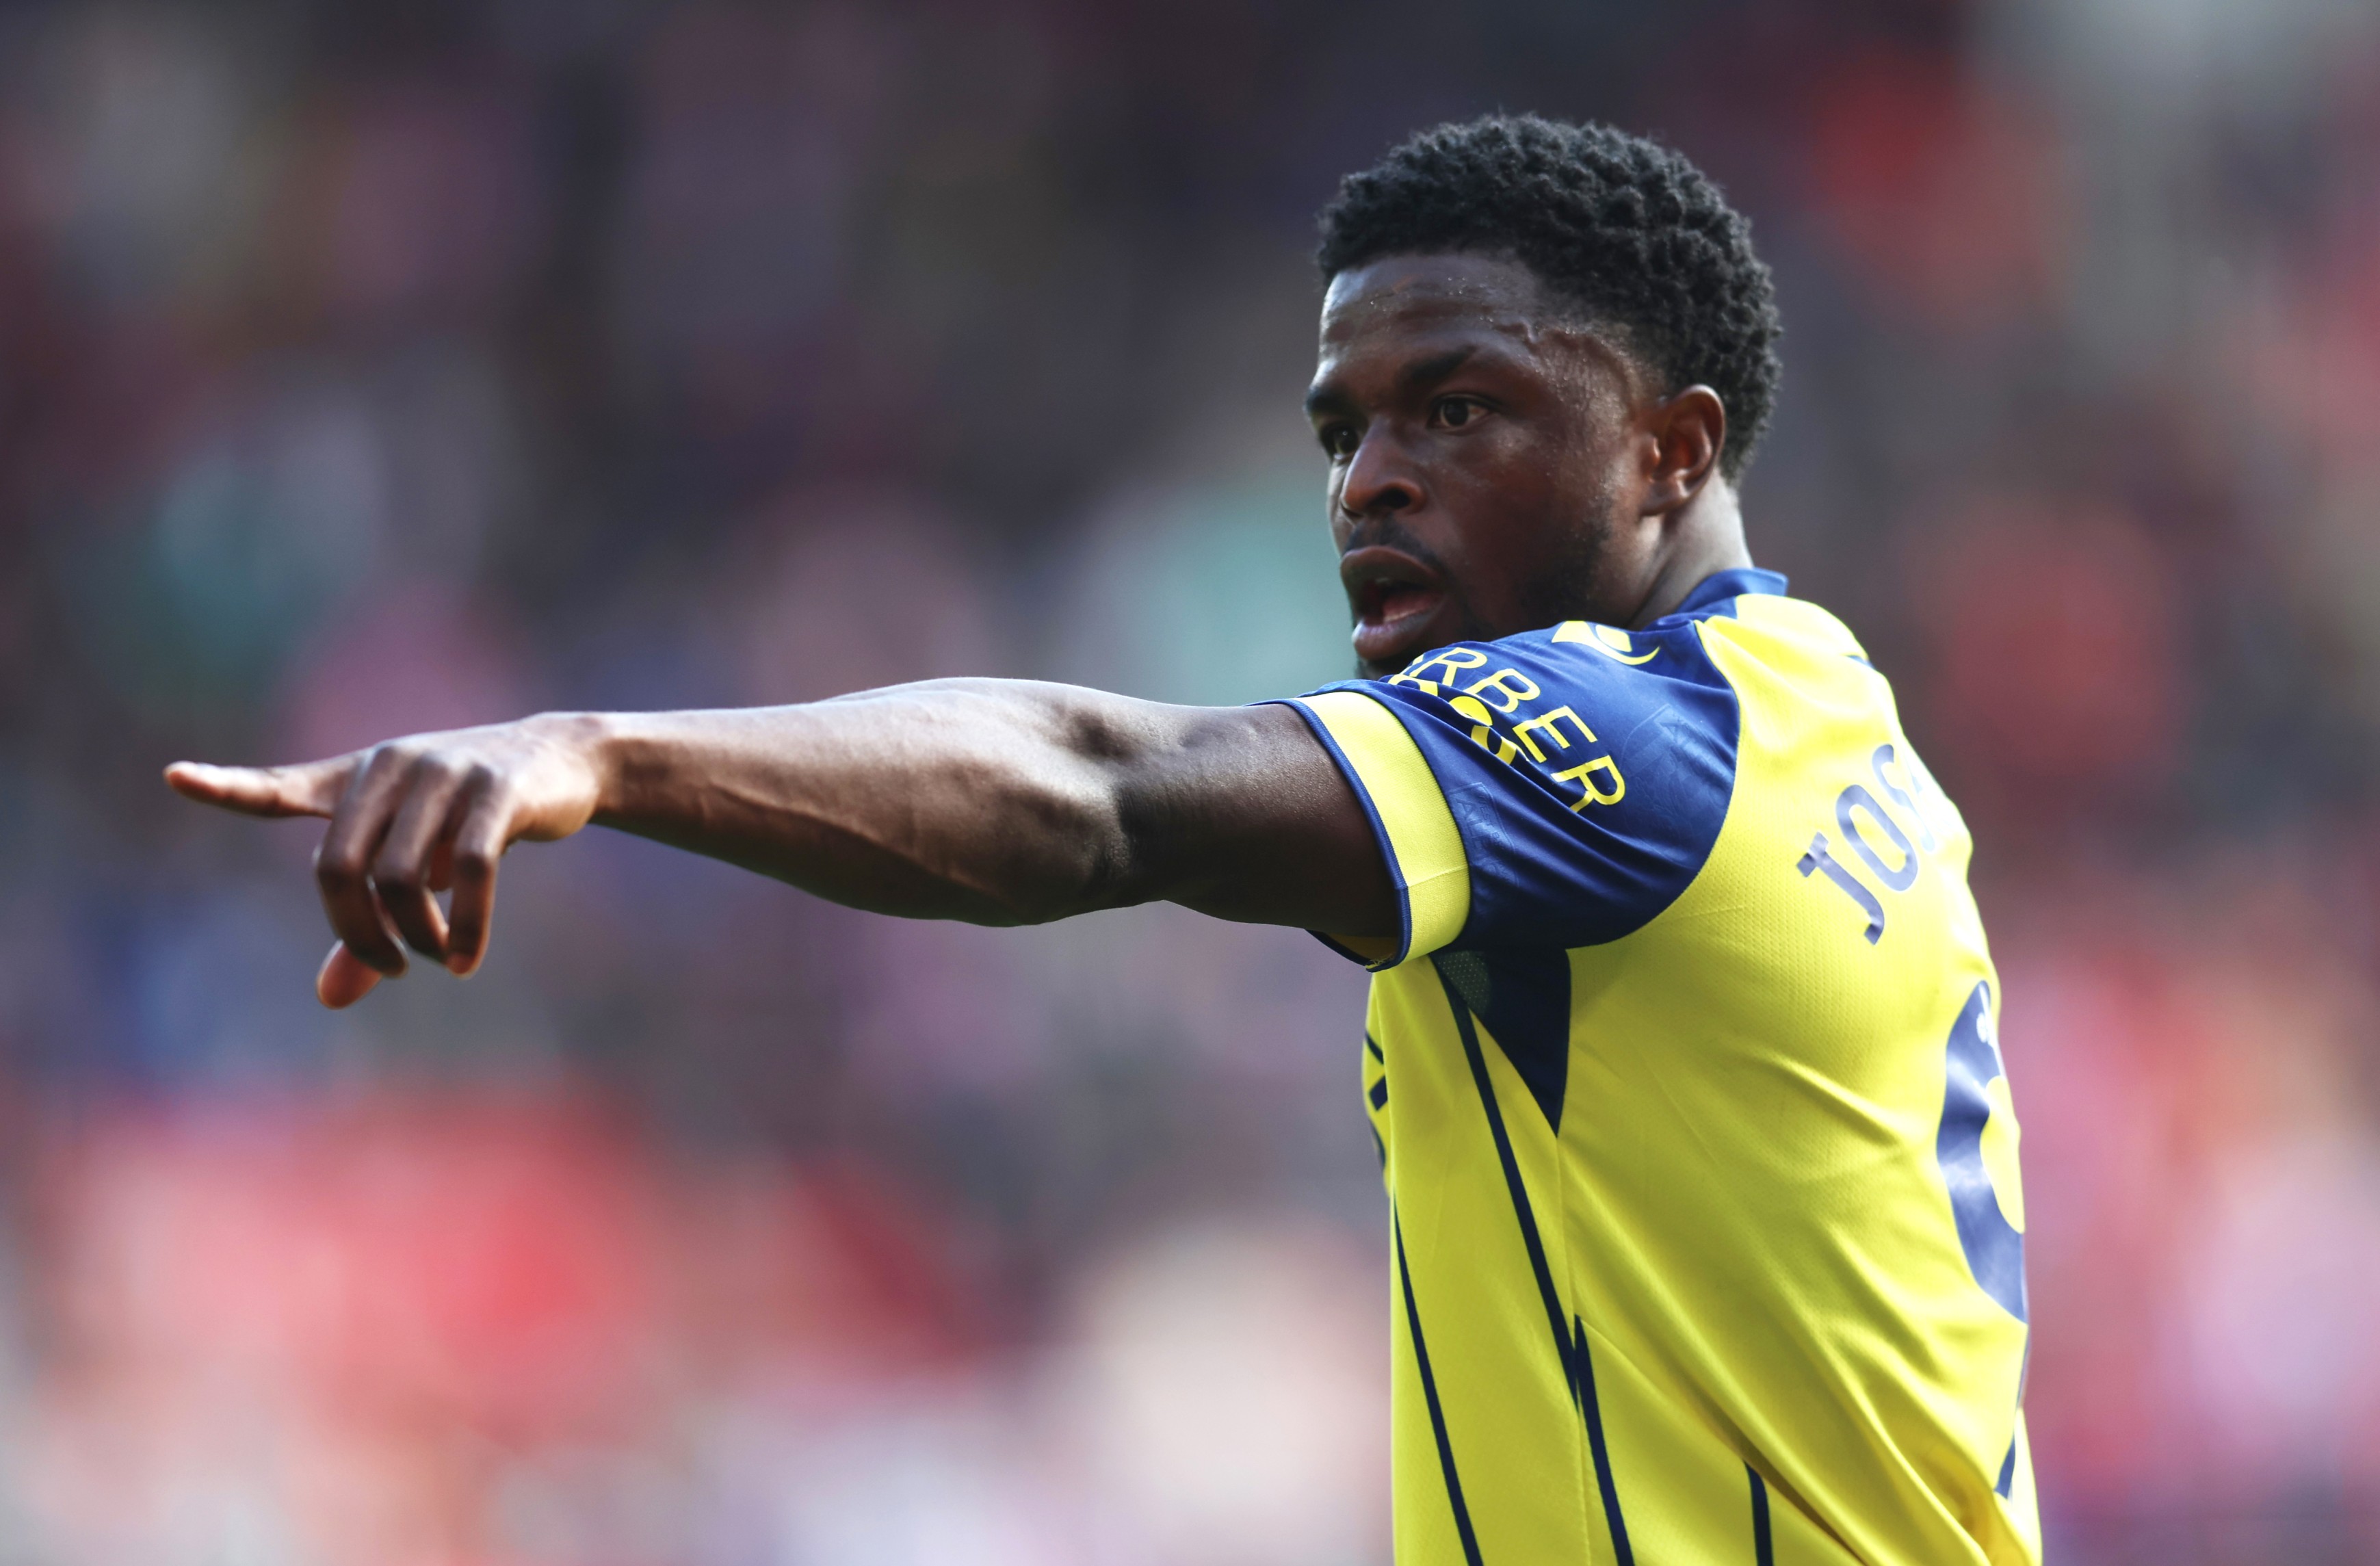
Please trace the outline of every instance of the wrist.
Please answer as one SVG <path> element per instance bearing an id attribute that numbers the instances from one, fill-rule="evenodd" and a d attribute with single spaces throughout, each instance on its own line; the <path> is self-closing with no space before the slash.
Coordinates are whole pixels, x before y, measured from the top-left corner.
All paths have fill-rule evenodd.
<path id="1" fill-rule="evenodd" d="M 522 721 L 521 726 L 537 744 L 553 752 L 567 769 L 578 773 L 591 798 L 591 816 L 598 818 L 620 814 L 631 807 L 627 795 L 632 783 L 628 736 L 621 714 L 596 712 L 544 712 Z"/>

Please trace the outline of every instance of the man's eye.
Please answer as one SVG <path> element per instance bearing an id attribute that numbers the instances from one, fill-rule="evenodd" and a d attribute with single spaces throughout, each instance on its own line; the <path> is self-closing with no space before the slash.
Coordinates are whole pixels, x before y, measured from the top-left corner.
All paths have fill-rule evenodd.
<path id="1" fill-rule="evenodd" d="M 1443 427 L 1452 429 L 1464 427 L 1488 411 L 1484 405 L 1472 398 L 1457 396 L 1442 399 L 1436 407 L 1437 421 Z"/>
<path id="2" fill-rule="evenodd" d="M 1333 425 L 1319 431 L 1319 441 L 1327 455 L 1335 461 L 1353 456 L 1358 443 L 1356 433 L 1350 428 L 1343 425 Z"/>

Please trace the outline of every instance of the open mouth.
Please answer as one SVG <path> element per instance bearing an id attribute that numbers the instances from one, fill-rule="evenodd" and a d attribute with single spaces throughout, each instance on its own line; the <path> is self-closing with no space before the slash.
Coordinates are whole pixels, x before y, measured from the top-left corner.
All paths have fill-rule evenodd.
<path id="1" fill-rule="evenodd" d="M 1435 608 L 1443 599 L 1442 593 L 1418 585 L 1376 580 L 1362 585 L 1358 590 L 1358 620 L 1366 625 L 1387 625 Z"/>
<path id="2" fill-rule="evenodd" d="M 1341 572 L 1356 621 L 1352 638 L 1357 657 L 1366 663 L 1378 665 L 1396 659 L 1416 640 L 1449 598 L 1436 573 L 1402 552 L 1378 546 L 1353 551 L 1342 558 Z"/>

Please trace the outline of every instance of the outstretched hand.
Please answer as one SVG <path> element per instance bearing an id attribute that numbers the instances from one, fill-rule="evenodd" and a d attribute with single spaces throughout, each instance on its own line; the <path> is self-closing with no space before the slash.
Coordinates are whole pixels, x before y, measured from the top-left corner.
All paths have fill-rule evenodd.
<path id="1" fill-rule="evenodd" d="M 185 797 L 249 815 L 326 817 L 330 823 L 315 854 L 315 874 L 326 915 L 338 939 L 317 977 L 317 995 L 329 1007 L 352 1005 L 385 977 L 399 977 L 407 970 L 406 946 L 461 977 L 475 971 L 486 953 L 499 860 L 512 842 L 565 838 L 588 824 L 598 806 L 601 783 L 595 745 L 584 721 L 550 715 L 498 725 L 407 737 L 334 759 L 291 766 L 244 769 L 180 761 L 166 769 L 165 781 Z M 434 893 L 452 890 L 451 909 L 443 913 Z"/>

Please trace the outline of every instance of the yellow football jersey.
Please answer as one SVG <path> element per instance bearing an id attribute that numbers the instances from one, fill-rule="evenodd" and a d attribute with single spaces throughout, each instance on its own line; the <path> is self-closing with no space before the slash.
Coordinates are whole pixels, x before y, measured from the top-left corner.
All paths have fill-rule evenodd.
<path id="1" fill-rule="evenodd" d="M 1999 988 L 1967 880 L 1968 829 L 1908 746 L 1890 689 L 1844 626 L 1769 573 L 1739 569 L 1707 579 L 1678 613 L 1635 633 L 1583 623 L 1431 652 L 1390 680 L 1334 685 L 1295 702 L 1365 800 L 1402 893 L 1401 948 L 1374 966 L 1363 1076 L 1390 1195 L 1396 1550 L 1400 1563 L 2035 1563 L 2039 1531 L 2020 1402 L 2028 1346 L 2016 1127 L 1997 1042 Z"/>

